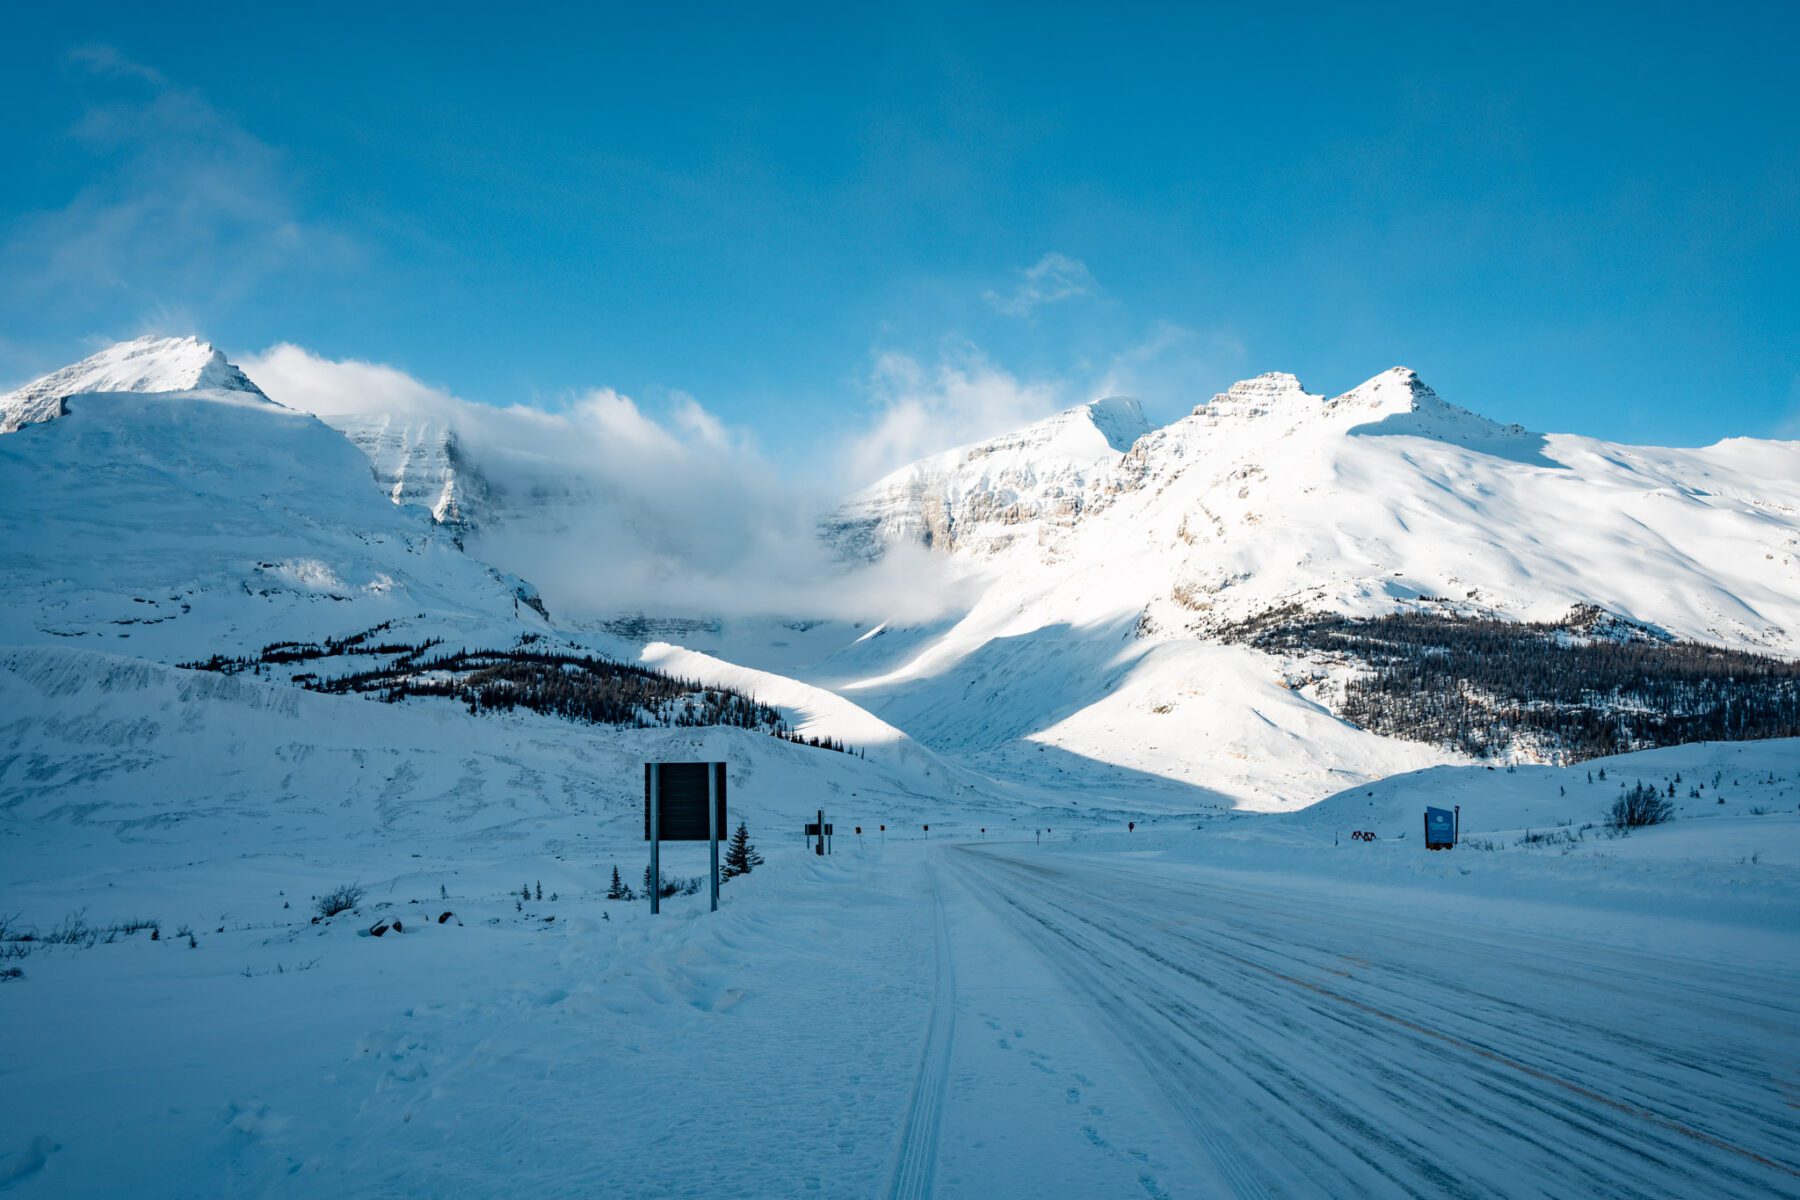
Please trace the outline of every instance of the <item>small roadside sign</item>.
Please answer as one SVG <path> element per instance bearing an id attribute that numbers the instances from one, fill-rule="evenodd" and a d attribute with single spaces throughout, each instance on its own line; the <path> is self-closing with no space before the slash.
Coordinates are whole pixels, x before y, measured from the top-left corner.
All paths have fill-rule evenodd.
<path id="1" fill-rule="evenodd" d="M 1432 807 L 1425 808 L 1425 842 L 1428 850 L 1453 848 L 1457 841 L 1459 820 L 1459 807 L 1455 810 Z"/>

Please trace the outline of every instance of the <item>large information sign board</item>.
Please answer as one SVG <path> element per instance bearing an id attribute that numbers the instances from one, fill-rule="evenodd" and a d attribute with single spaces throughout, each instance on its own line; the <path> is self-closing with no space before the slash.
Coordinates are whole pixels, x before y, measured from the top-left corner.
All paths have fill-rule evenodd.
<path id="1" fill-rule="evenodd" d="M 644 794 L 644 840 L 651 839 L 652 784 L 657 784 L 657 805 L 660 816 L 660 839 L 664 841 L 708 841 L 711 836 L 707 811 L 709 768 L 716 784 L 716 829 L 723 831 L 726 827 L 726 763 L 681 762 L 647 763 L 645 767 Z M 660 773 L 660 782 L 654 778 L 653 773 Z"/>
<path id="2" fill-rule="evenodd" d="M 650 845 L 649 897 L 652 913 L 660 913 L 661 888 L 660 845 L 663 840 L 709 841 L 711 870 L 710 902 L 712 911 L 717 911 L 719 886 L 718 840 L 726 824 L 726 764 L 722 762 L 645 762 L 644 836 Z"/>

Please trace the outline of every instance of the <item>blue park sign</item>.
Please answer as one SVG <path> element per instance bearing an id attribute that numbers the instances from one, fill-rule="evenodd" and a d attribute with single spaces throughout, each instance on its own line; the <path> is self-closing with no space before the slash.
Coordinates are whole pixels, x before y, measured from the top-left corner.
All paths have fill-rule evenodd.
<path id="1" fill-rule="evenodd" d="M 1428 806 L 1425 811 L 1425 821 L 1426 843 L 1428 849 L 1454 846 L 1456 841 L 1456 814 L 1451 810 Z"/>

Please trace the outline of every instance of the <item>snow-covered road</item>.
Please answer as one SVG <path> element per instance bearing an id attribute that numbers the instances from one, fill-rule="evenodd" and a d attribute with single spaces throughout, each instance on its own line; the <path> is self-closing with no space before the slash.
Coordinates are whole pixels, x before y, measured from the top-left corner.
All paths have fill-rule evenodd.
<path id="1" fill-rule="evenodd" d="M 1384 906 L 1262 885 L 1119 854 L 1043 854 L 1035 848 L 976 844 L 935 849 L 946 895 L 968 899 L 959 928 L 976 937 L 983 910 L 1036 952 L 1083 1013 L 1097 1044 L 1130 1061 L 1146 1114 L 1187 1139 L 1185 1154 L 1165 1143 L 1162 1171 L 1146 1170 L 1138 1180 L 1148 1194 L 1264 1196 L 1792 1196 L 1800 1192 L 1800 1127 L 1796 1127 L 1796 1064 L 1800 1062 L 1800 969 L 1763 962 L 1747 970 L 1507 927 L 1507 917 L 1439 919 L 1398 899 Z"/>

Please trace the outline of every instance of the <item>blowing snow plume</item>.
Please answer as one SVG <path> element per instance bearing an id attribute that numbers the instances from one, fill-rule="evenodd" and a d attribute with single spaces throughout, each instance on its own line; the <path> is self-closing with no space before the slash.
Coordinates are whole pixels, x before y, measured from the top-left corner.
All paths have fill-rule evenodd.
<path id="1" fill-rule="evenodd" d="M 927 620 L 948 611 L 961 595 L 941 559 L 909 549 L 875 563 L 846 567 L 818 540 L 817 521 L 833 500 L 782 480 L 754 446 L 690 398 L 681 395 L 660 421 L 611 388 L 586 391 L 555 412 L 519 405 L 500 408 L 467 402 L 383 363 L 328 360 L 298 346 L 283 344 L 245 360 L 248 371 L 279 402 L 315 414 L 356 442 L 369 456 L 378 481 L 396 502 L 421 504 L 457 533 L 471 554 L 536 583 L 553 612 L 579 618 L 626 613 Z"/>

